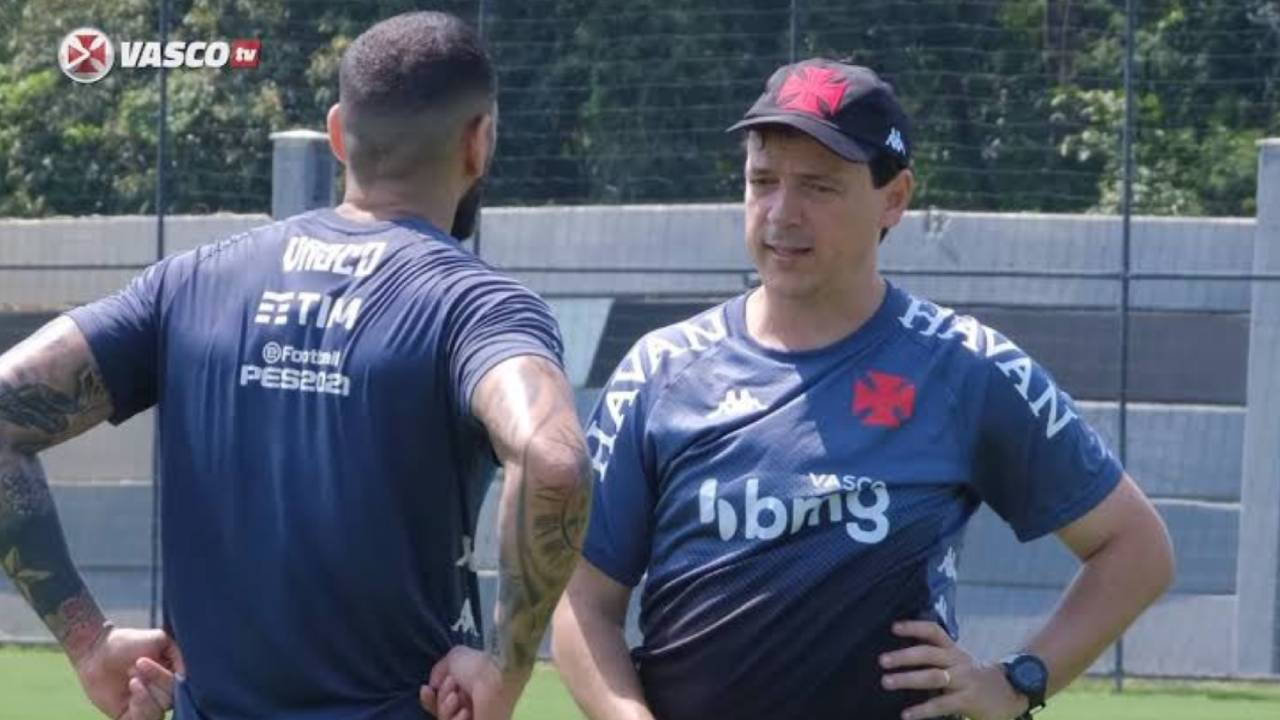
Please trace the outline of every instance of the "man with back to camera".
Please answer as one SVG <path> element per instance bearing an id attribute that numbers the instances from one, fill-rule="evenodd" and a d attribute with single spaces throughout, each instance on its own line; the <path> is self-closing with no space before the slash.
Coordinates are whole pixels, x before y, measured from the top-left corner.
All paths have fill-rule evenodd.
<path id="1" fill-rule="evenodd" d="M 474 32 L 453 15 L 426 12 L 400 15 L 373 26 L 346 49 L 340 72 L 340 101 L 327 118 L 333 150 L 346 167 L 344 204 L 303 214 L 158 262 L 118 293 L 56 319 L 0 359 L 0 546 L 8 574 L 66 649 L 92 702 L 110 718 L 155 718 L 172 700 L 179 720 L 263 717 L 315 720 L 424 718 L 428 710 L 507 719 L 531 671 L 541 636 L 577 556 L 590 493 L 588 462 L 569 387 L 560 366 L 561 342 L 553 315 L 538 297 L 459 247 L 456 238 L 470 235 L 495 138 L 495 81 L 491 62 Z M 117 423 L 156 404 L 162 445 L 164 589 L 173 636 L 185 659 L 185 679 L 173 686 L 174 646 L 161 632 L 112 629 L 71 563 L 36 453 L 106 420 Z M 480 650 L 478 582 L 468 566 L 471 534 L 493 465 L 492 452 L 506 473 L 500 509 L 500 576 L 496 617 L 488 652 Z M 423 684 L 430 671 L 468 692 Z"/>
<path id="2" fill-rule="evenodd" d="M 745 241 L 763 286 L 684 322 L 649 333 L 624 357 L 604 391 L 586 434 L 595 472 L 594 503 L 582 557 L 553 619 L 553 651 L 567 686 L 588 716 L 596 719 L 816 718 L 911 719 L 962 715 L 983 720 L 1022 717 L 1079 675 L 1172 582 L 1172 553 L 1165 527 L 1153 507 L 1046 372 L 1002 334 L 887 283 L 877 271 L 878 245 L 907 209 L 913 190 L 910 124 L 889 86 L 867 69 L 815 58 L 779 69 L 735 131 L 746 130 Z M 1083 566 L 1047 623 L 1001 663 L 975 659 L 956 644 L 956 562 L 965 525 L 981 501 L 990 504 L 1024 542 L 1054 531 Z M 641 646 L 629 653 L 622 630 L 631 589 L 647 575 L 640 605 Z"/>

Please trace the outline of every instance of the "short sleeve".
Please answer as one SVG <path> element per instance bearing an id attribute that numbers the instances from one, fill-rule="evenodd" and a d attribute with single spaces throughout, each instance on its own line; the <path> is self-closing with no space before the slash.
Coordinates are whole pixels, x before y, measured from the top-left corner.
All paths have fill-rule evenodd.
<path id="1" fill-rule="evenodd" d="M 1124 471 L 1098 434 L 1081 416 L 1073 400 L 1056 385 L 1050 374 L 1012 343 L 1001 341 L 1008 349 L 986 360 L 982 370 L 986 391 L 982 393 L 973 481 L 980 496 L 1011 526 L 1020 540 L 1026 542 L 1064 527 L 1097 506 L 1116 486 Z"/>
<path id="2" fill-rule="evenodd" d="M 541 298 L 512 279 L 486 271 L 467 278 L 455 304 L 450 331 L 450 375 L 459 417 L 471 417 L 471 400 L 478 383 L 488 371 L 504 360 L 523 355 L 543 357 L 562 367 L 563 346 L 558 325 L 551 310 Z"/>
<path id="3" fill-rule="evenodd" d="M 643 379 L 626 370 L 637 362 L 634 348 L 606 386 L 588 422 L 586 436 L 593 469 L 594 484 L 592 505 L 583 552 L 585 558 L 604 573 L 623 585 L 634 587 L 645 573 L 650 557 L 656 495 L 652 453 L 647 450 L 645 438 L 646 411 L 644 406 L 647 395 Z"/>
<path id="4" fill-rule="evenodd" d="M 113 413 L 108 421 L 117 425 L 155 404 L 157 398 L 160 312 L 160 295 L 171 260 L 167 259 L 152 266 L 129 282 L 123 289 L 105 298 L 72 310 L 66 313 L 85 336 L 112 400 Z"/>

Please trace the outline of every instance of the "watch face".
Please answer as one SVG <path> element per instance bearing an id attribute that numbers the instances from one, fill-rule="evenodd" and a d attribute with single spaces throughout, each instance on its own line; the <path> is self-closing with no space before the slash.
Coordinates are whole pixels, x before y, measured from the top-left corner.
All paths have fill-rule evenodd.
<path id="1" fill-rule="evenodd" d="M 1035 691 L 1041 690 L 1046 685 L 1046 678 L 1041 664 L 1030 658 L 1024 657 L 1015 661 L 1012 670 L 1013 679 L 1020 690 Z"/>

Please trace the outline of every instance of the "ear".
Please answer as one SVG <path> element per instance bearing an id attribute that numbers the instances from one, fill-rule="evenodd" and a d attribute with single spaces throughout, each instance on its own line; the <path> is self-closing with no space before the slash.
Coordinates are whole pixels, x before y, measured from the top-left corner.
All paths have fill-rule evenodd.
<path id="1" fill-rule="evenodd" d="M 886 201 L 880 219 L 880 224 L 883 229 L 891 228 L 897 225 L 908 208 L 914 193 L 915 182 L 913 172 L 909 169 L 903 169 L 884 189 Z"/>
<path id="2" fill-rule="evenodd" d="M 343 129 L 340 108 L 340 104 L 334 104 L 328 112 L 326 126 L 331 150 L 336 159 L 342 164 L 346 165 L 346 151 L 342 133 Z"/>
<path id="3" fill-rule="evenodd" d="M 465 127 L 463 141 L 463 153 L 464 171 L 469 179 L 479 178 L 487 171 L 490 159 L 494 151 L 495 135 L 494 114 L 486 112 L 473 118 Z"/>

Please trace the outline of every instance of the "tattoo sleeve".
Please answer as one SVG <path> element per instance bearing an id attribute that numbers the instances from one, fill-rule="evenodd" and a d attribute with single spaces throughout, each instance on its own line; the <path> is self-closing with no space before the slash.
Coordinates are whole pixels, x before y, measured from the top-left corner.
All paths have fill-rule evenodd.
<path id="1" fill-rule="evenodd" d="M 591 490 L 589 461 L 567 381 L 558 367 L 541 358 L 519 357 L 500 364 L 482 380 L 476 395 L 475 413 L 485 425 L 504 468 L 504 482 L 499 514 L 500 530 L 499 584 L 494 633 L 489 636 L 489 650 L 504 672 L 525 672 L 532 666 L 548 621 L 576 564 L 586 526 Z"/>
<path id="2" fill-rule="evenodd" d="M 72 564 L 45 474 L 35 453 L 81 433 L 105 419 L 111 412 L 110 400 L 83 335 L 70 319 L 60 318 L 0 357 L 0 562 L 9 578 L 74 661 L 91 647 L 104 627 L 104 617 Z"/>

